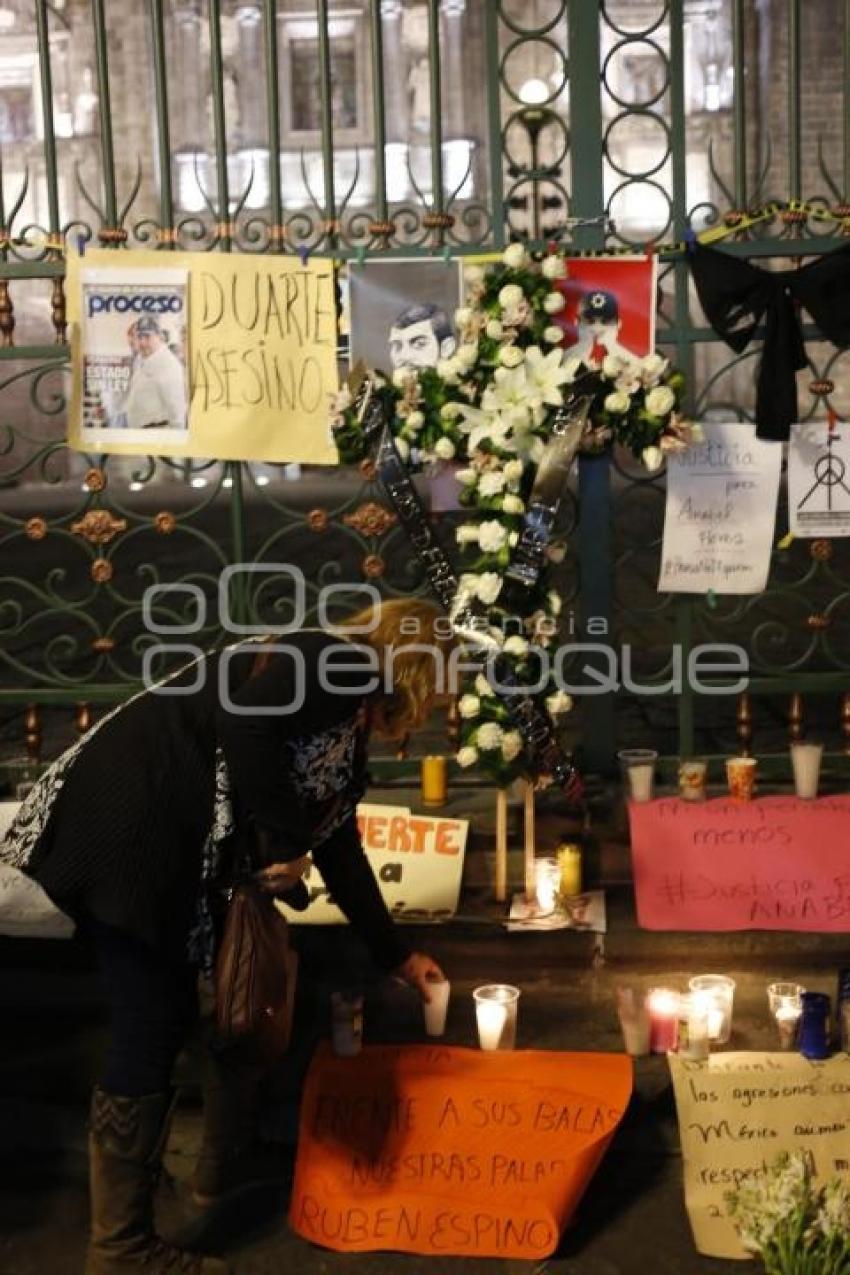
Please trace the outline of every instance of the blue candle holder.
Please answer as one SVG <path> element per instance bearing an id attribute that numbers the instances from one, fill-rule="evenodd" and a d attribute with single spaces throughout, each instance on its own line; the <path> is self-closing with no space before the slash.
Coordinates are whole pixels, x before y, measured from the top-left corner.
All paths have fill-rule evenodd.
<path id="1" fill-rule="evenodd" d="M 830 1055 L 829 1022 L 831 1007 L 830 997 L 824 993 L 804 992 L 801 997 L 802 1011 L 799 1030 L 798 1045 L 799 1052 L 805 1057 L 815 1060 L 825 1059 Z"/>

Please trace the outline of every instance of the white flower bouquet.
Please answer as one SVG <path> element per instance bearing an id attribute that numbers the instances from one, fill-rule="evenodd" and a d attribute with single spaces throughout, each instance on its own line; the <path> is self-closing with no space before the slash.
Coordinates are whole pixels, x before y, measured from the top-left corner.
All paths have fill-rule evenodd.
<path id="1" fill-rule="evenodd" d="M 726 1196 L 729 1212 L 745 1249 L 760 1258 L 767 1275 L 850 1275 L 850 1188 L 836 1178 L 820 1188 L 813 1184 L 810 1159 L 801 1151 L 779 1156 L 765 1176 L 744 1184 Z"/>

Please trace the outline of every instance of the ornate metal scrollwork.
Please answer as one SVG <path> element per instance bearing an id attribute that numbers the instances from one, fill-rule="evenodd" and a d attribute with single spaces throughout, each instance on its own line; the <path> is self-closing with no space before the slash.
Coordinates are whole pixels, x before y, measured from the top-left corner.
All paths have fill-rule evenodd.
<path id="1" fill-rule="evenodd" d="M 116 536 L 127 529 L 127 523 L 126 519 L 114 517 L 109 510 L 99 508 L 89 510 L 82 518 L 71 524 L 71 533 L 82 537 L 92 544 L 97 545 L 109 544 Z"/>
<path id="2" fill-rule="evenodd" d="M 363 535 L 371 537 L 381 537 L 398 522 L 397 515 L 379 503 L 372 501 L 360 505 L 353 513 L 344 515 L 343 522 L 347 525 L 352 527 Z"/>

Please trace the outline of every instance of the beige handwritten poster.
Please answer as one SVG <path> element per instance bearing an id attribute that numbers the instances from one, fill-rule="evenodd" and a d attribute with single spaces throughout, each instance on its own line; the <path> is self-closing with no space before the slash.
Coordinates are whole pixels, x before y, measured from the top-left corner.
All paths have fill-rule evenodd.
<path id="1" fill-rule="evenodd" d="M 629 1101 L 632 1085 L 631 1059 L 617 1054 L 516 1051 L 484 1053 L 479 1050 L 425 1045 L 367 1047 L 356 1057 L 336 1058 L 324 1044 L 311 1062 L 302 1099 L 297 1161 L 290 1210 L 290 1225 L 306 1240 L 341 1252 L 392 1250 L 446 1257 L 452 1255 L 542 1260 L 550 1255 L 606 1150 Z"/>
<path id="2" fill-rule="evenodd" d="M 684 1166 L 685 1201 L 697 1250 L 710 1257 L 747 1258 L 728 1214 L 724 1193 L 764 1176 L 778 1155 L 784 1151 L 802 1150 L 809 1156 L 813 1174 L 819 1184 L 837 1176 L 850 1185 L 850 1056 L 841 1053 L 823 1061 L 810 1061 L 795 1053 L 728 1052 L 712 1055 L 707 1062 L 697 1063 L 669 1056 L 677 1109 Z"/>
<path id="3" fill-rule="evenodd" d="M 104 453 L 325 464 L 336 464 L 337 453 L 331 437 L 329 403 L 337 388 L 337 327 L 333 262 L 327 259 L 245 254 L 114 252 L 98 250 L 68 258 L 67 286 L 73 380 L 69 441 L 76 448 Z"/>

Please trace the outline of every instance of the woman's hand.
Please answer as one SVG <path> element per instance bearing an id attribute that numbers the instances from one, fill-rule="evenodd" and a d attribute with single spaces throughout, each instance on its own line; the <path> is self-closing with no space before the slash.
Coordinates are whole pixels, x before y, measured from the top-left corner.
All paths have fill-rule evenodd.
<path id="1" fill-rule="evenodd" d="M 424 1003 L 430 1003 L 431 999 L 429 985 L 436 982 L 444 982 L 446 977 L 439 965 L 427 954 L 419 952 L 414 952 L 393 972 L 396 977 L 417 991 Z"/>
<path id="2" fill-rule="evenodd" d="M 301 880 L 311 861 L 306 854 L 296 859 L 290 861 L 271 864 L 266 868 L 255 874 L 255 879 L 262 888 L 276 894 L 284 894 L 292 889 Z"/>

